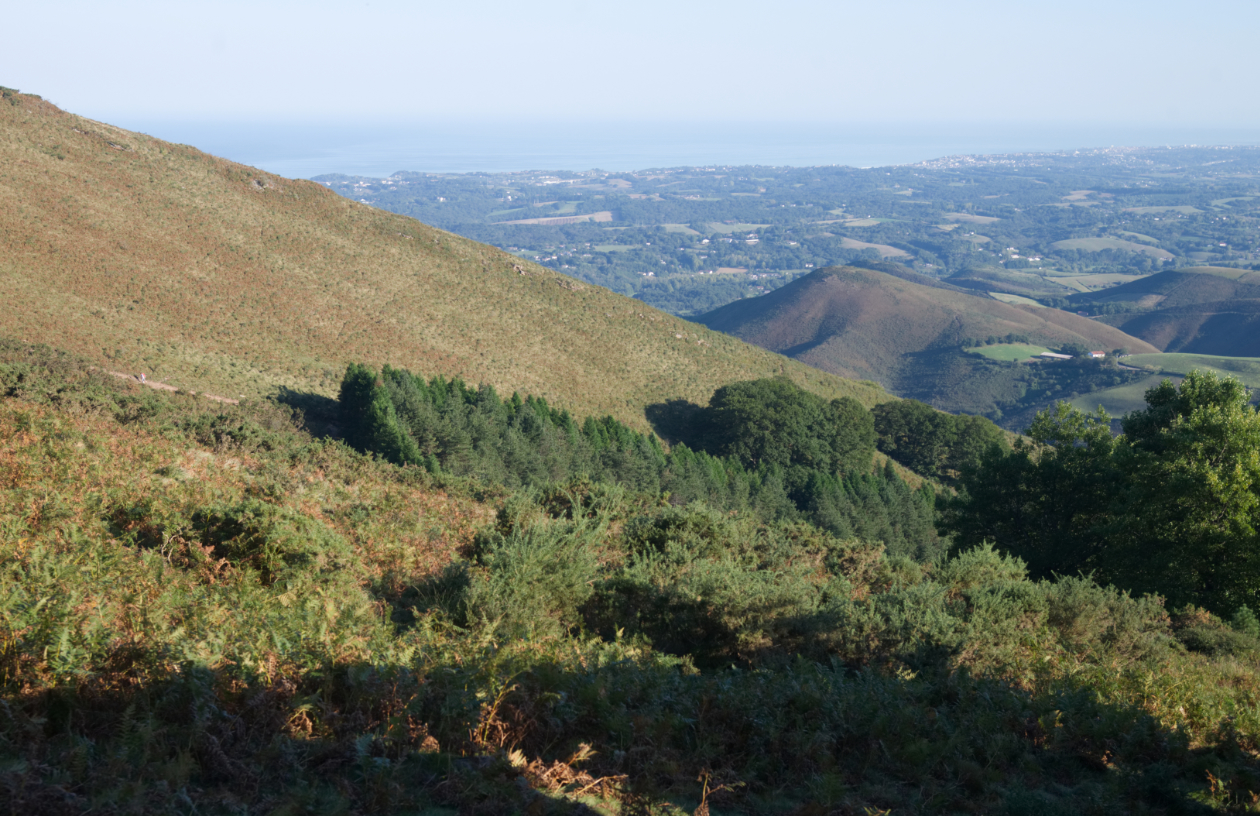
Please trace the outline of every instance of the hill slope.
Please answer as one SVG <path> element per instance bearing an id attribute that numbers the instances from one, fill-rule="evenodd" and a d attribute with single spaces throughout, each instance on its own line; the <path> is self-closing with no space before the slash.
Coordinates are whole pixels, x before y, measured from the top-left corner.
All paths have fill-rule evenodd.
<path id="1" fill-rule="evenodd" d="M 231 396 L 263 394 L 284 388 L 332 395 L 348 362 L 384 363 L 535 393 L 580 415 L 607 413 L 644 430 L 643 405 L 679 396 L 702 403 L 721 384 L 783 372 L 800 385 L 825 396 L 851 395 L 868 405 L 888 398 L 877 387 L 838 379 L 472 241 L 343 198 L 315 183 L 285 179 L 172 144 L 75 116 L 30 95 L 10 95 L 0 107 L 0 298 L 14 307 L 0 316 L 0 334 L 71 350 L 116 370 L 143 371 L 178 386 Z"/>
<path id="2" fill-rule="evenodd" d="M 1164 272 L 1104 291 L 1074 296 L 1072 302 L 1103 309 L 1110 307 L 1122 309 L 1120 313 L 1100 316 L 1100 320 L 1145 340 L 1163 351 L 1234 356 L 1260 356 L 1260 272 L 1228 268 L 1198 267 Z"/>
<path id="3" fill-rule="evenodd" d="M 736 302 L 703 316 L 700 322 L 842 376 L 877 378 L 891 386 L 907 355 L 935 348 L 958 346 L 964 339 L 1023 334 L 1032 341 L 1055 345 L 1074 343 L 1109 349 L 1129 345 L 1134 350 L 1149 351 L 1144 344 L 1109 326 L 1057 310 L 1010 305 L 947 287 L 913 281 L 911 273 L 896 276 L 872 269 L 846 267 L 819 270 L 764 297 Z"/>
<path id="4" fill-rule="evenodd" d="M 1053 400 L 1116 384 L 1114 375 L 1097 370 L 1003 363 L 963 351 L 968 340 L 1019 336 L 1030 342 L 1053 347 L 1074 343 L 1097 349 L 1127 348 L 1136 352 L 1150 351 L 1153 347 L 1110 326 L 1054 309 L 1010 305 L 920 276 L 907 270 L 881 265 L 877 268 L 830 268 L 817 271 L 760 298 L 736 302 L 698 318 L 704 324 L 842 376 L 873 378 L 897 394 L 922 400 L 942 409 L 987 415 L 1019 430 L 1031 412 Z"/>

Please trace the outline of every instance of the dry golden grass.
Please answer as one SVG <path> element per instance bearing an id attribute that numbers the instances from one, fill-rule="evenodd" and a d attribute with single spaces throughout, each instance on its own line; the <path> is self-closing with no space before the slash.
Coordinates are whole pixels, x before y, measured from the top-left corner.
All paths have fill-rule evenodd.
<path id="1" fill-rule="evenodd" d="M 840 379 L 480 244 L 340 197 L 316 183 L 287 179 L 70 114 L 32 96 L 0 106 L 0 296 L 9 307 L 0 318 L 0 334 L 77 352 L 114 370 L 141 371 L 174 385 L 231 397 L 262 395 L 283 387 L 332 395 L 348 361 L 395 364 L 423 374 L 442 374 L 540 395 L 581 415 L 608 414 L 644 430 L 643 405 L 676 397 L 705 402 L 715 388 L 728 382 L 783 373 L 803 387 L 825 396 L 851 395 L 868 405 L 891 398 L 878 387 Z"/>

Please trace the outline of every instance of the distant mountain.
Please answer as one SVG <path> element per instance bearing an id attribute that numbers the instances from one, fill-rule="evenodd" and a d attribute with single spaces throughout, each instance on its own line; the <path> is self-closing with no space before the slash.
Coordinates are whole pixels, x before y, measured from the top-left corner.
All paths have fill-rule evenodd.
<path id="1" fill-rule="evenodd" d="M 1035 366 L 1005 363 L 964 352 L 964 346 L 994 338 L 1017 337 L 1029 343 L 1052 347 L 1074 344 L 1092 349 L 1150 352 L 1154 347 L 1115 328 L 1084 317 L 1054 309 L 1010 305 L 927 278 L 891 263 L 870 266 L 821 269 L 762 297 L 735 302 L 698 318 L 706 325 L 832 373 L 876 380 L 898 395 L 918 398 L 944 409 L 1003 416 L 1057 396 L 1094 389 L 1098 383 L 1083 384 L 1077 376 L 1039 385 Z"/>
<path id="2" fill-rule="evenodd" d="M 392 363 L 429 376 L 440 374 L 539 395 L 580 415 L 610 415 L 645 430 L 644 406 L 677 397 L 703 403 L 722 384 L 780 373 L 824 396 L 852 395 L 868 405 L 889 398 L 879 388 L 840 379 L 476 242 L 341 197 L 317 183 L 285 179 L 199 152 L 70 114 L 32 95 L 8 93 L 0 107 L 0 301 L 0 335 L 75 351 L 110 369 L 145 373 L 177 386 L 231 396 L 257 396 L 283 388 L 333 395 L 348 362 Z"/>
<path id="3" fill-rule="evenodd" d="M 1073 296 L 1070 302 L 1100 313 L 1099 320 L 1149 342 L 1162 351 L 1249 357 L 1260 356 L 1260 271 L 1213 267 L 1197 267 L 1163 272 L 1118 287 Z"/>

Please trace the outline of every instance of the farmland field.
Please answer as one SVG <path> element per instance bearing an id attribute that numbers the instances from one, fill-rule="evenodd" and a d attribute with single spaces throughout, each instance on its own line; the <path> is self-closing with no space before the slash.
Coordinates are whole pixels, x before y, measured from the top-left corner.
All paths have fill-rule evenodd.
<path id="1" fill-rule="evenodd" d="M 995 360 L 1007 362 L 1016 362 L 1032 358 L 1050 350 L 1043 346 L 1024 344 L 998 344 L 965 349 L 965 351 L 977 354 Z"/>
<path id="2" fill-rule="evenodd" d="M 1125 231 L 1116 231 L 1121 235 L 1128 236 L 1140 242 L 1154 244 L 1159 244 L 1158 240 L 1150 236 L 1140 233 Z"/>
<path id="3" fill-rule="evenodd" d="M 949 213 L 944 216 L 947 220 L 981 224 L 989 224 L 997 222 L 1002 219 L 994 217 L 976 215 L 968 213 Z"/>
<path id="4" fill-rule="evenodd" d="M 1198 369 L 1236 377 L 1251 388 L 1260 388 L 1260 358 L 1230 357 L 1180 353 L 1168 354 L 1138 354 L 1126 358 L 1124 362 L 1137 366 L 1154 368 L 1166 374 L 1184 375 L 1193 369 Z"/>
<path id="5" fill-rule="evenodd" d="M 1079 292 L 1090 292 L 1094 290 L 1077 279 L 1084 276 L 1069 275 L 1063 276 L 1047 276 L 1047 280 L 1074 289 Z"/>
<path id="6" fill-rule="evenodd" d="M 1089 393 L 1072 400 L 1071 405 L 1083 411 L 1092 412 L 1100 405 L 1114 418 L 1119 418 L 1132 411 L 1144 409 L 1146 405 L 1144 398 L 1146 391 L 1157 386 L 1165 377 L 1179 381 L 1178 377 L 1161 374 L 1154 374 L 1149 377 L 1132 383 Z"/>
<path id="7" fill-rule="evenodd" d="M 883 244 L 869 243 L 845 237 L 841 239 L 843 248 L 850 249 L 876 249 L 879 253 L 881 258 L 896 257 L 909 257 L 908 253 L 902 250 Z"/>
<path id="8" fill-rule="evenodd" d="M 1130 283 L 1148 276 L 1119 273 L 1101 273 L 1101 274 L 1066 276 L 1053 276 L 1052 281 L 1083 291 L 1089 291 L 1108 286 Z"/>
<path id="9" fill-rule="evenodd" d="M 1051 245 L 1054 249 L 1067 250 L 1099 251 L 1107 249 L 1118 249 L 1138 253 L 1142 253 L 1161 259 L 1171 259 L 1175 256 L 1166 250 L 1117 238 L 1101 237 L 1068 239 L 1055 242 Z"/>
<path id="10" fill-rule="evenodd" d="M 1001 302 L 1013 305 L 1025 305 L 1044 308 L 1043 304 L 1033 299 L 1013 294 L 998 292 L 989 292 L 990 297 Z"/>

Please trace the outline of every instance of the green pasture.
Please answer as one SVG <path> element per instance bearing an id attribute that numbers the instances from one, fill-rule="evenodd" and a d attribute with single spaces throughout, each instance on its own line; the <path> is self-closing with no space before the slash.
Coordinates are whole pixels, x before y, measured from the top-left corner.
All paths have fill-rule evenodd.
<path id="1" fill-rule="evenodd" d="M 663 224 L 662 227 L 669 233 L 676 233 L 692 235 L 700 235 L 701 233 L 685 224 Z"/>
<path id="2" fill-rule="evenodd" d="M 1050 350 L 1043 346 L 1024 344 L 997 344 L 965 349 L 965 351 L 983 356 L 990 359 L 1007 362 L 1019 362 L 1039 355 Z"/>
<path id="3" fill-rule="evenodd" d="M 1037 301 L 1023 296 L 1013 294 L 997 292 L 989 292 L 990 297 L 1001 302 L 1013 305 L 1025 305 L 1037 307 L 1043 307 L 1043 305 Z"/>
<path id="4" fill-rule="evenodd" d="M 611 244 L 592 245 L 592 250 L 600 252 L 621 252 L 630 250 L 637 247 L 627 246 L 629 245 Z"/>
<path id="5" fill-rule="evenodd" d="M 845 237 L 841 239 L 843 249 L 874 249 L 878 251 L 881 258 L 894 257 L 908 257 L 909 253 L 894 247 L 882 244 L 865 242 Z"/>
<path id="6" fill-rule="evenodd" d="M 1144 275 L 1136 275 L 1121 273 L 1100 273 L 1089 275 L 1081 275 L 1074 278 L 1075 283 L 1094 289 L 1121 284 L 1130 283 L 1148 276 Z"/>
<path id="7" fill-rule="evenodd" d="M 1160 240 L 1147 235 L 1139 233 L 1120 230 L 1117 234 L 1128 236 L 1144 243 L 1158 244 Z"/>
<path id="8" fill-rule="evenodd" d="M 1083 276 L 1073 275 L 1063 275 L 1061 276 L 1047 276 L 1047 280 L 1075 290 L 1079 292 L 1086 293 L 1093 291 L 1092 289 L 1077 279 Z"/>
<path id="9" fill-rule="evenodd" d="M 1134 366 L 1153 369 L 1166 374 L 1183 376 L 1193 369 L 1198 369 L 1236 377 L 1249 387 L 1260 388 L 1260 358 L 1228 357 L 1223 356 L 1180 353 L 1135 354 L 1125 358 L 1124 362 Z"/>
<path id="10" fill-rule="evenodd" d="M 1151 376 L 1135 382 L 1086 394 L 1071 401 L 1071 405 L 1083 411 L 1092 412 L 1100 405 L 1114 418 L 1119 418 L 1130 412 L 1145 409 L 1145 393 L 1169 376 L 1164 374 L 1153 374 Z"/>

